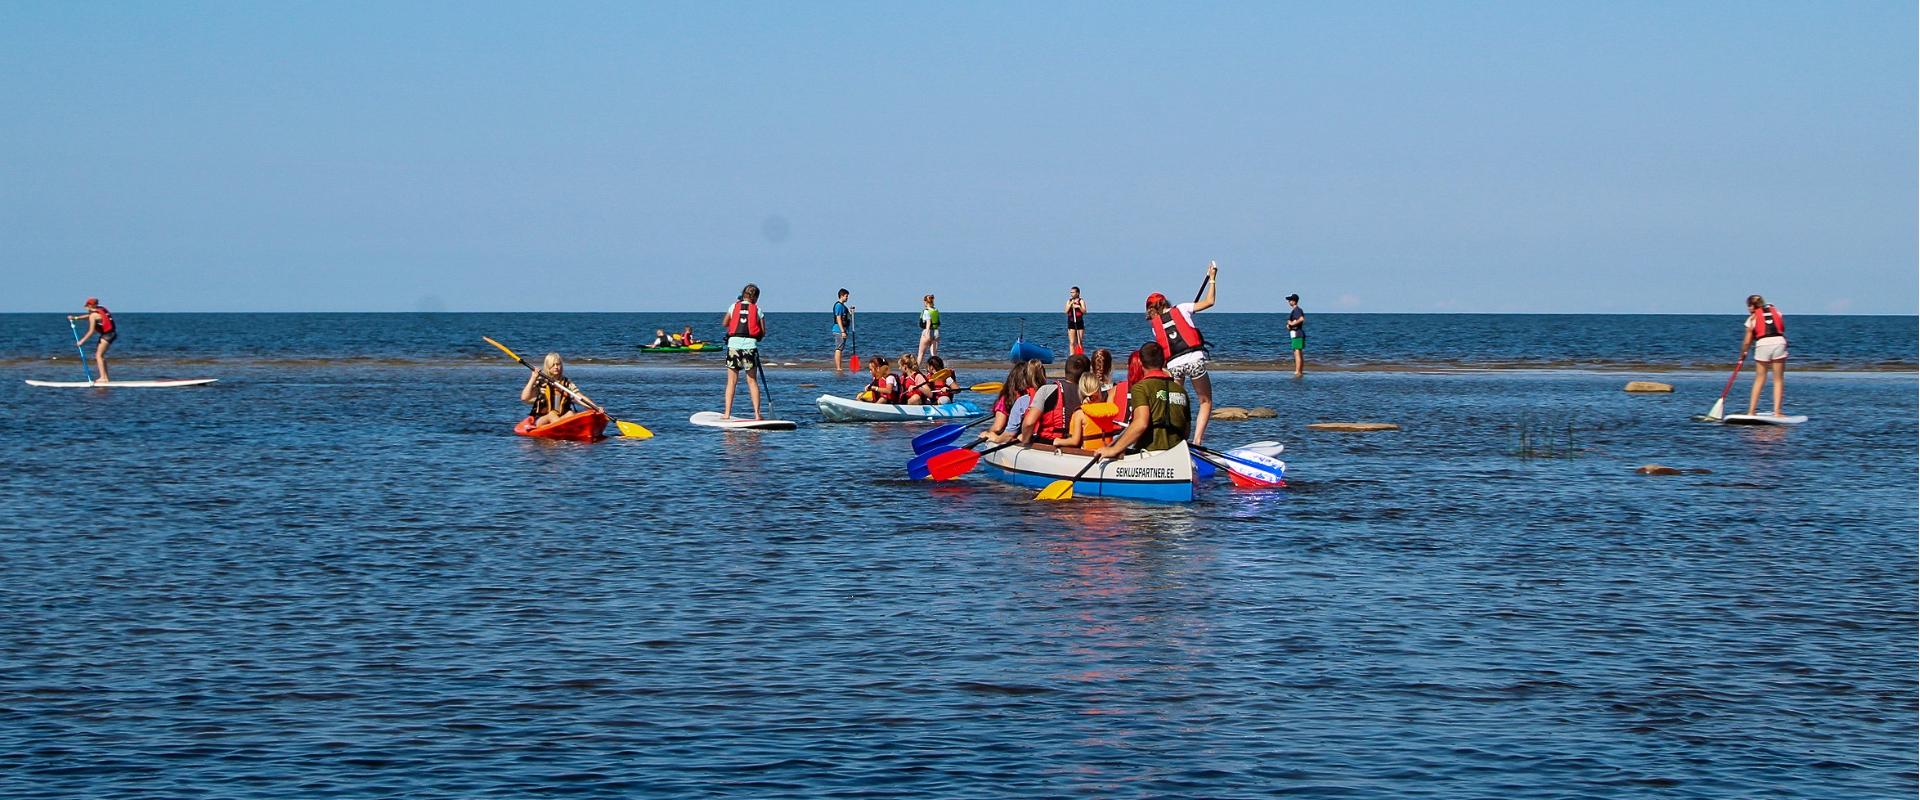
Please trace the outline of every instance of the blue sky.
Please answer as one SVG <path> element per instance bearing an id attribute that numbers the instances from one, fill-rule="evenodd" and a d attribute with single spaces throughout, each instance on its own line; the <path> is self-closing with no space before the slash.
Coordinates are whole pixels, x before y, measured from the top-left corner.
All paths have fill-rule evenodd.
<path id="1" fill-rule="evenodd" d="M 1791 313 L 1914 313 L 1920 290 L 1916 261 L 1916 18 L 1912 2 L 969 3 L 8 3 L 0 4 L 0 257 L 10 278 L 0 311 L 67 310 L 94 293 L 117 310 L 675 310 L 721 306 L 745 280 L 758 281 L 774 311 L 823 309 L 843 284 L 864 310 L 909 310 L 929 291 L 949 310 L 1051 310 L 1078 283 L 1096 310 L 1132 310 L 1146 292 L 1189 293 L 1209 258 L 1221 262 L 1223 311 L 1277 310 L 1289 291 L 1322 311 L 1739 312 L 1744 295 L 1761 291 Z"/>

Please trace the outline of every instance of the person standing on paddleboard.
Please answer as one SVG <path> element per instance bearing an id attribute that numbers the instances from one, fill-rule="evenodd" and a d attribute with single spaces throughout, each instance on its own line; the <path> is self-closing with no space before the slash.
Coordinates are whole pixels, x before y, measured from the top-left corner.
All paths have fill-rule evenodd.
<path id="1" fill-rule="evenodd" d="M 924 308 L 920 315 L 921 336 L 916 354 L 916 361 L 924 361 L 929 355 L 937 355 L 940 333 L 940 312 L 935 306 L 935 295 L 929 294 L 923 297 Z"/>
<path id="2" fill-rule="evenodd" d="M 1290 294 L 1285 298 L 1291 309 L 1288 316 L 1287 326 L 1294 363 L 1293 375 L 1298 378 L 1304 375 L 1304 352 L 1306 345 L 1306 335 L 1304 329 L 1306 315 L 1299 305 L 1300 297 L 1296 294 Z"/>
<path id="3" fill-rule="evenodd" d="M 1067 336 L 1069 347 L 1069 355 L 1083 353 L 1084 345 L 1085 319 L 1086 307 L 1079 286 L 1070 287 L 1070 294 L 1065 306 L 1067 321 Z"/>
<path id="4" fill-rule="evenodd" d="M 764 338 L 766 330 L 763 313 L 757 303 L 761 292 L 755 284 L 749 283 L 743 289 L 739 297 L 726 312 L 724 323 L 728 336 L 727 342 L 726 367 L 728 371 L 722 417 L 730 420 L 738 380 L 744 370 L 755 420 L 762 419 L 760 409 L 760 388 L 756 372 L 759 363 L 758 342 Z"/>
<path id="5" fill-rule="evenodd" d="M 1217 292 L 1217 264 L 1210 263 L 1204 290 L 1196 302 L 1171 305 L 1165 295 L 1155 292 L 1146 299 L 1146 313 L 1154 339 L 1165 355 L 1165 372 L 1182 385 L 1191 380 L 1198 402 L 1198 412 L 1194 422 L 1190 439 L 1195 444 L 1202 444 L 1212 408 L 1211 386 L 1207 371 L 1207 345 L 1200 331 L 1193 323 L 1193 315 L 1214 306 Z"/>
<path id="6" fill-rule="evenodd" d="M 1784 320 L 1780 312 L 1759 294 L 1748 296 L 1746 303 L 1749 313 L 1745 326 L 1741 350 L 1743 359 L 1751 346 L 1756 366 L 1747 415 L 1755 415 L 1766 378 L 1771 374 L 1773 382 L 1772 388 L 1773 416 L 1780 416 L 1783 394 L 1784 372 L 1788 356 Z"/>
<path id="7" fill-rule="evenodd" d="M 97 383 L 109 383 L 108 371 L 105 355 L 118 336 L 117 327 L 108 309 L 100 305 L 98 299 L 90 296 L 85 302 L 86 312 L 80 315 L 68 315 L 69 321 L 88 320 L 87 333 L 77 340 L 76 346 L 83 348 L 87 340 L 97 335 L 99 339 L 95 353 L 95 360 L 98 373 Z"/>
<path id="8" fill-rule="evenodd" d="M 833 318 L 834 366 L 836 372 L 842 371 L 843 348 L 852 330 L 852 317 L 853 307 L 847 304 L 851 294 L 847 289 L 841 288 L 832 309 Z"/>

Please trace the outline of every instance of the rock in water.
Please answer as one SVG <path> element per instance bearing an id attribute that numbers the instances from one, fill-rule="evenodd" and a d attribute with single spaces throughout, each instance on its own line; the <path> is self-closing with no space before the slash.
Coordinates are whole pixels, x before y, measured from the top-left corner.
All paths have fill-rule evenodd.
<path id="1" fill-rule="evenodd" d="M 1278 415 L 1276 410 L 1268 407 L 1257 407 L 1248 410 L 1247 414 L 1250 419 L 1256 419 L 1277 418 Z"/>
<path id="2" fill-rule="evenodd" d="M 1217 421 L 1241 421 L 1249 419 L 1250 415 L 1248 410 L 1243 407 L 1215 407 L 1211 413 L 1211 419 Z"/>
<path id="3" fill-rule="evenodd" d="M 1673 386 L 1669 384 L 1649 381 L 1631 381 L 1625 385 L 1625 392 L 1638 393 L 1673 393 Z"/>
<path id="4" fill-rule="evenodd" d="M 1677 475 L 1684 474 L 1683 470 L 1677 468 L 1656 464 L 1648 464 L 1635 470 L 1637 474 L 1650 475 Z"/>
<path id="5" fill-rule="evenodd" d="M 1385 431 L 1400 430 L 1400 425 L 1393 423 L 1369 422 L 1318 422 L 1309 424 L 1308 428 L 1316 430 L 1355 432 Z"/>

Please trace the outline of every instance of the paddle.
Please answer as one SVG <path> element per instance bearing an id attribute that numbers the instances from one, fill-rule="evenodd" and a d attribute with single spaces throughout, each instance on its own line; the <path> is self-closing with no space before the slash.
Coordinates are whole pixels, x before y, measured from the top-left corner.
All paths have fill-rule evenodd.
<path id="1" fill-rule="evenodd" d="M 968 472 L 976 466 L 983 456 L 1019 444 L 1017 439 L 980 451 L 965 449 L 958 449 L 937 455 L 929 459 L 927 463 L 929 475 L 933 480 L 940 481 L 950 480 Z"/>
<path id="2" fill-rule="evenodd" d="M 930 476 L 928 462 L 939 455 L 964 449 L 962 448 L 946 445 L 933 448 L 925 453 L 918 455 L 907 463 L 906 468 L 910 480 L 927 480 Z M 978 444 L 977 440 L 976 443 L 968 445 L 966 449 L 970 449 Z"/>
<path id="3" fill-rule="evenodd" d="M 1035 500 L 1069 500 L 1073 498 L 1073 489 L 1074 483 L 1100 461 L 1101 457 L 1096 454 L 1070 479 L 1057 480 L 1047 486 L 1036 495 Z"/>
<path id="4" fill-rule="evenodd" d="M 1743 348 L 1739 354 L 1739 358 L 1720 396 L 1715 402 L 1707 414 L 1693 418 L 1697 421 L 1720 421 L 1724 415 L 1724 402 L 1737 378 L 1740 371 L 1743 366 L 1747 351 Z"/>
<path id="5" fill-rule="evenodd" d="M 972 391 L 984 393 L 996 393 L 1002 390 L 1004 384 L 1001 382 L 985 382 L 973 385 L 968 388 Z"/>
<path id="6" fill-rule="evenodd" d="M 1271 467 L 1188 442 L 1190 449 L 1208 456 L 1208 460 L 1217 466 L 1226 469 L 1237 483 L 1262 488 L 1276 488 L 1285 486 L 1284 481 L 1276 482 L 1264 477 L 1271 474 Z"/>
<path id="7" fill-rule="evenodd" d="M 846 331 L 849 348 L 853 351 L 849 362 L 850 374 L 856 377 L 861 369 L 861 364 L 857 346 L 857 334 L 854 325 L 853 309 L 849 308 L 846 318 Z"/>
<path id="8" fill-rule="evenodd" d="M 774 405 L 758 349 L 756 348 L 753 354 L 754 367 L 759 378 L 761 396 L 766 400 L 768 416 L 774 414 Z"/>
<path id="9" fill-rule="evenodd" d="M 953 442 L 966 430 L 981 423 L 993 419 L 991 414 L 967 423 L 950 423 L 942 425 L 917 436 L 912 441 L 912 448 L 916 454 L 923 454 Z"/>
<path id="10" fill-rule="evenodd" d="M 483 336 L 483 339 L 500 350 L 513 360 L 528 368 L 542 380 L 554 386 L 588 408 L 605 413 L 604 410 L 581 394 L 563 385 L 551 381 L 539 370 L 506 346 L 491 338 Z M 653 434 L 646 428 L 636 423 L 615 419 L 616 427 L 623 436 L 641 439 L 651 438 Z"/>
<path id="11" fill-rule="evenodd" d="M 80 336 L 78 333 L 73 319 L 69 317 L 69 324 L 75 343 L 81 366 L 89 384 L 93 384 L 94 382 L 87 364 L 87 359 L 85 351 L 80 342 Z"/>

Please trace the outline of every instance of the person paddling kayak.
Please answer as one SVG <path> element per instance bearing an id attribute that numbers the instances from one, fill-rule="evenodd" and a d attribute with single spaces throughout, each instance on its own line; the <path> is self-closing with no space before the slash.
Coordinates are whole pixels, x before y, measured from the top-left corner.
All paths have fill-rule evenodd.
<path id="1" fill-rule="evenodd" d="M 1772 391 L 1773 416 L 1780 416 L 1783 396 L 1784 371 L 1788 357 L 1784 318 L 1774 306 L 1767 303 L 1760 294 L 1748 296 L 1746 303 L 1749 313 L 1745 326 L 1741 350 L 1743 359 L 1751 346 L 1756 366 L 1747 415 L 1755 415 L 1764 384 L 1770 374 L 1773 380 Z"/>
<path id="2" fill-rule="evenodd" d="M 520 395 L 521 401 L 531 405 L 528 417 L 534 421 L 534 427 L 546 426 L 581 411 L 567 390 L 571 390 L 582 398 L 586 397 L 571 380 L 565 377 L 563 359 L 558 352 L 550 352 L 544 357 L 541 370 L 531 373 Z"/>
<path id="3" fill-rule="evenodd" d="M 1171 305 L 1163 294 L 1155 292 L 1146 299 L 1146 313 L 1154 338 L 1165 358 L 1165 372 L 1173 379 L 1184 385 L 1190 379 L 1198 398 L 1198 414 L 1193 426 L 1191 440 L 1195 444 L 1203 444 L 1206 426 L 1212 410 L 1212 395 L 1207 369 L 1207 344 L 1199 329 L 1193 324 L 1193 315 L 1211 308 L 1216 302 L 1218 265 L 1210 263 L 1204 292 L 1196 302 Z"/>
<path id="4" fill-rule="evenodd" d="M 77 340 L 76 346 L 83 348 L 87 340 L 97 335 L 99 339 L 96 347 L 95 356 L 96 367 L 99 374 L 96 383 L 109 383 L 107 364 L 105 354 L 117 338 L 118 334 L 117 327 L 108 309 L 100 305 L 97 298 L 90 297 L 85 300 L 86 312 L 80 315 L 71 315 L 67 317 L 70 322 L 84 319 L 88 321 L 87 333 Z"/>
<path id="5" fill-rule="evenodd" d="M 726 367 L 728 371 L 722 417 L 730 420 L 737 385 L 741 372 L 745 372 L 755 420 L 761 420 L 760 403 L 761 392 L 756 373 L 759 363 L 758 342 L 765 337 L 766 329 L 763 312 L 757 304 L 761 293 L 756 284 L 748 283 L 726 313 L 724 323 L 728 336 L 727 342 Z"/>
<path id="6" fill-rule="evenodd" d="M 1163 350 L 1158 343 L 1146 343 L 1139 352 L 1143 375 L 1129 375 L 1129 405 L 1131 409 L 1127 426 L 1117 440 L 1097 452 L 1102 459 L 1118 458 L 1131 449 L 1158 451 L 1171 449 L 1187 438 L 1190 422 L 1188 396 L 1181 383 L 1165 370 L 1166 362 Z"/>

